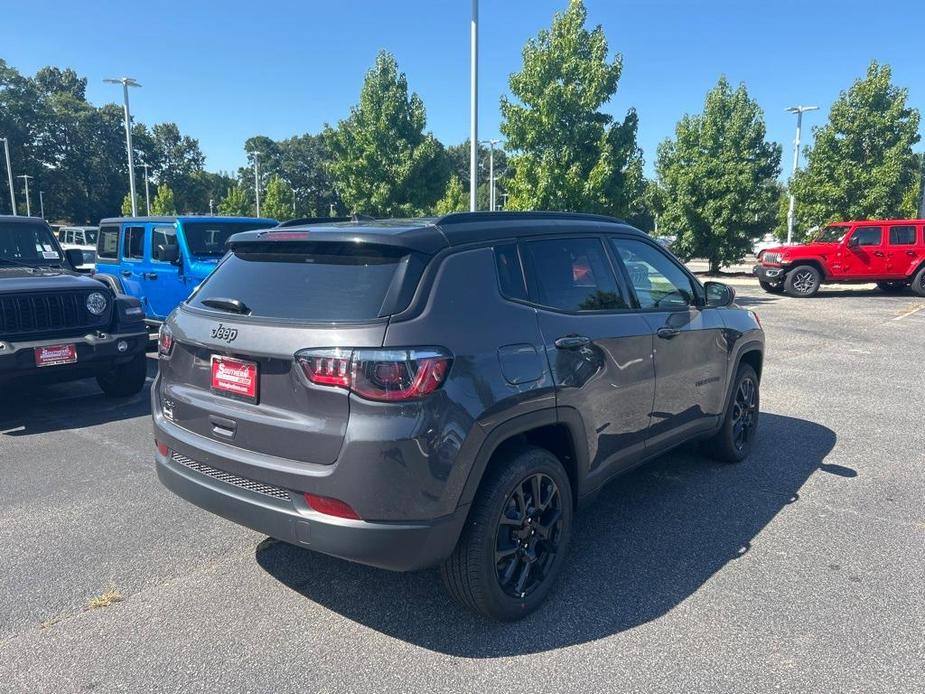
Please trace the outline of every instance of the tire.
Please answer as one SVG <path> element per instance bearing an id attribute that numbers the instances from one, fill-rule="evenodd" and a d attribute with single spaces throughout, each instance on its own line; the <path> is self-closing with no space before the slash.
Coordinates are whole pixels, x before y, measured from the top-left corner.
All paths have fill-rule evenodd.
<path id="1" fill-rule="evenodd" d="M 822 277 L 818 269 L 811 265 L 799 265 L 790 270 L 787 274 L 784 284 L 785 291 L 789 296 L 801 298 L 806 298 L 815 295 L 821 284 Z"/>
<path id="2" fill-rule="evenodd" d="M 902 292 L 908 286 L 906 282 L 902 281 L 885 281 L 881 282 L 877 282 L 877 287 L 881 290 L 887 293 L 895 293 Z"/>
<path id="3" fill-rule="evenodd" d="M 783 286 L 779 284 L 773 284 L 766 282 L 762 280 L 759 280 L 759 285 L 765 292 L 775 294 L 782 293 L 784 290 Z"/>
<path id="4" fill-rule="evenodd" d="M 738 369 L 731 396 L 725 412 L 720 430 L 706 442 L 707 451 L 710 456 L 720 461 L 734 463 L 743 461 L 750 454 L 757 429 L 760 410 L 760 394 L 759 381 L 754 370 L 750 365 L 742 364 Z M 744 419 L 744 426 L 740 429 L 739 424 Z"/>
<path id="5" fill-rule="evenodd" d="M 145 353 L 142 351 L 129 362 L 115 367 L 107 372 L 97 375 L 96 381 L 107 397 L 124 397 L 136 394 L 143 389 L 147 374 L 147 361 Z"/>
<path id="6" fill-rule="evenodd" d="M 923 266 L 915 275 L 910 285 L 914 293 L 921 297 L 925 297 L 925 266 Z"/>
<path id="7" fill-rule="evenodd" d="M 558 459 L 547 450 L 536 447 L 525 447 L 513 450 L 493 462 L 481 485 L 454 553 L 441 565 L 441 576 L 451 597 L 465 607 L 487 617 L 501 621 L 513 621 L 523 618 L 538 608 L 548 596 L 564 566 L 573 526 L 573 499 L 569 479 Z M 539 496 L 547 505 L 543 511 L 535 510 L 536 482 L 540 488 Z M 542 537 L 544 530 L 549 533 L 549 542 Z M 550 541 L 556 546 L 552 552 Z"/>

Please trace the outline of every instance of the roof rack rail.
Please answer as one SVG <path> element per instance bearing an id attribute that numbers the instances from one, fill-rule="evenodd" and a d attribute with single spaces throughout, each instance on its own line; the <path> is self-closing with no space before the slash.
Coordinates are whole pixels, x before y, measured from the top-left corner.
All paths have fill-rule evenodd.
<path id="1" fill-rule="evenodd" d="M 503 211 L 497 212 L 480 211 L 476 212 L 459 212 L 447 214 L 435 220 L 434 225 L 441 226 L 480 222 L 492 220 L 513 220 L 520 219 L 553 220 L 557 219 L 581 221 L 594 221 L 618 224 L 626 224 L 625 220 L 610 216 L 586 213 L 554 211 Z"/>
<path id="2" fill-rule="evenodd" d="M 374 221 L 374 217 L 364 215 L 354 214 L 350 216 L 333 216 L 305 217 L 292 219 L 279 223 L 277 228 L 299 226 L 311 224 L 328 223 L 349 222 Z"/>

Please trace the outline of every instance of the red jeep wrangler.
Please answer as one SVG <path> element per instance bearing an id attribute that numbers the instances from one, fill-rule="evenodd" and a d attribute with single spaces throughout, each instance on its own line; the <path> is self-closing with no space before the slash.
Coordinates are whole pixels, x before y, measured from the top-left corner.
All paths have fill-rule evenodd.
<path id="1" fill-rule="evenodd" d="M 779 246 L 762 251 L 759 257 L 760 263 L 752 269 L 762 288 L 769 293 L 785 292 L 793 297 L 808 297 L 815 294 L 822 283 L 860 283 L 875 282 L 880 289 L 886 292 L 899 292 L 910 286 L 917 295 L 925 296 L 925 220 L 883 220 L 879 221 L 853 221 L 833 224 L 823 228 L 811 242 L 794 246 Z"/>

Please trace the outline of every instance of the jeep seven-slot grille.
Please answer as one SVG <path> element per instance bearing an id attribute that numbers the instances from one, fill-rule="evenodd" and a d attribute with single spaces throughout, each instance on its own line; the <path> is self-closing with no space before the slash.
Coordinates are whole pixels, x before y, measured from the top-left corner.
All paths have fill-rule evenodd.
<path id="1" fill-rule="evenodd" d="M 763 263 L 768 264 L 779 264 L 781 260 L 781 253 L 767 253 L 767 252 L 763 254 L 761 259 Z"/>
<path id="2" fill-rule="evenodd" d="M 172 460 L 190 469 L 218 480 L 247 490 L 285 501 L 290 501 L 290 495 L 286 490 L 267 484 L 248 479 L 210 466 L 191 459 L 174 451 L 171 456 Z"/>
<path id="3" fill-rule="evenodd" d="M 55 333 L 69 330 L 101 327 L 108 323 L 111 308 L 107 307 L 102 316 L 95 316 L 86 309 L 87 292 L 71 292 L 65 293 L 20 294 L 0 296 L 0 337 L 28 334 Z"/>

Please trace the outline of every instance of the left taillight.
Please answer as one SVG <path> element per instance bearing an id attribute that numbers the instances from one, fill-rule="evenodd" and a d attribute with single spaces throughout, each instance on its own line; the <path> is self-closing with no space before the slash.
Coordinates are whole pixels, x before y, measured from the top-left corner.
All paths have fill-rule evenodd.
<path id="1" fill-rule="evenodd" d="M 426 347 L 422 348 L 388 349 L 308 349 L 298 352 L 295 356 L 307 378 L 312 384 L 344 388 L 365 399 L 383 402 L 399 402 L 422 398 L 437 390 L 445 380 L 452 360 L 450 354 L 440 348 Z"/>
<path id="2" fill-rule="evenodd" d="M 165 323 L 160 325 L 158 336 L 158 354 L 162 357 L 169 357 L 171 353 L 174 343 L 172 333 Z"/>

